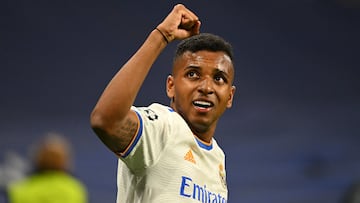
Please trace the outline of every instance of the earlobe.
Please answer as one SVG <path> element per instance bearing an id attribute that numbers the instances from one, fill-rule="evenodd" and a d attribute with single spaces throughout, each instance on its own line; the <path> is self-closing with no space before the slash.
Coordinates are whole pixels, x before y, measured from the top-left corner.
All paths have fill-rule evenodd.
<path id="1" fill-rule="evenodd" d="M 227 108 L 231 108 L 232 106 L 233 98 L 235 93 L 236 87 L 234 86 L 232 86 L 231 89 L 229 96 L 227 107 Z"/>
<path id="2" fill-rule="evenodd" d="M 167 78 L 166 87 L 167 95 L 169 98 L 173 98 L 174 96 L 174 79 L 172 75 L 169 75 Z"/>

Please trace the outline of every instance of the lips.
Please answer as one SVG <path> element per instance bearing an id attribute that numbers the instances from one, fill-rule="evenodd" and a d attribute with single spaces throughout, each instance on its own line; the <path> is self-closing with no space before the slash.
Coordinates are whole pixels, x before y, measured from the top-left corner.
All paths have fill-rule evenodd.
<path id="1" fill-rule="evenodd" d="M 211 102 L 203 100 L 195 100 L 197 101 L 193 101 L 193 105 L 200 108 L 209 108 L 214 106 L 215 105 Z"/>

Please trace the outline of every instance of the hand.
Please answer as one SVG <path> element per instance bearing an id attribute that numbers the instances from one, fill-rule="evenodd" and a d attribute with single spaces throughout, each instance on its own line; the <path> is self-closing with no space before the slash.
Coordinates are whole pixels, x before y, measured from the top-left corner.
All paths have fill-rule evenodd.
<path id="1" fill-rule="evenodd" d="M 165 36 L 168 42 L 170 42 L 176 39 L 183 39 L 200 33 L 200 27 L 201 23 L 196 15 L 191 11 L 181 4 L 177 4 L 164 20 L 160 23 L 157 27 Z"/>

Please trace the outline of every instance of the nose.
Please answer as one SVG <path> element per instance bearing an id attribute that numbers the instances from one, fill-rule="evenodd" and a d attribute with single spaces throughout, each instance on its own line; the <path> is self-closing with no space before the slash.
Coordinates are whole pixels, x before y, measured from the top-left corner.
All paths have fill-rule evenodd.
<path id="1" fill-rule="evenodd" d="M 214 93 L 213 82 L 214 81 L 210 78 L 206 77 L 207 78 L 203 78 L 200 82 L 198 89 L 199 92 L 205 95 L 212 94 Z"/>

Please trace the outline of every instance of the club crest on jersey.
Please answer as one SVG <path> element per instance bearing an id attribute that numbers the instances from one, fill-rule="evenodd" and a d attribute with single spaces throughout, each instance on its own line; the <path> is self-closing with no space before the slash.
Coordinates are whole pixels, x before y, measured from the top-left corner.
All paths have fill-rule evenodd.
<path id="1" fill-rule="evenodd" d="M 144 110 L 146 114 L 148 119 L 152 121 L 157 120 L 158 119 L 158 115 L 152 110 L 150 109 L 146 109 Z"/>
<path id="2" fill-rule="evenodd" d="M 226 174 L 224 168 L 225 167 L 221 164 L 219 164 L 219 176 L 223 187 L 225 188 L 227 187 L 226 178 Z"/>

